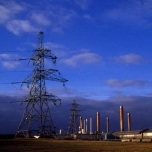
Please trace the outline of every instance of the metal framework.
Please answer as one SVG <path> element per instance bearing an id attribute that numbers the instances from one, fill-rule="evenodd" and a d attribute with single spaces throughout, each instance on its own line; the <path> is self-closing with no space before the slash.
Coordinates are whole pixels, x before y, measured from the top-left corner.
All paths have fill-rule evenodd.
<path id="1" fill-rule="evenodd" d="M 59 71 L 55 69 L 45 69 L 44 64 L 45 57 L 46 58 L 51 59 L 55 65 L 57 57 L 53 54 L 52 55 L 51 50 L 47 49 L 44 48 L 43 39 L 44 35 L 43 32 L 39 32 L 38 35 L 38 41 L 37 48 L 34 52 L 34 55 L 29 59 L 32 61 L 34 69 L 33 68 L 32 74 L 25 79 L 22 83 L 27 83 L 27 85 L 30 86 L 29 96 L 22 102 L 26 102 L 26 107 L 16 133 L 16 137 L 18 136 L 31 137 L 35 136 L 46 137 L 51 136 L 56 133 L 55 132 L 55 127 L 54 127 L 50 112 L 48 101 L 52 101 L 55 105 L 57 101 L 61 102 L 61 99 L 60 99 L 56 96 L 46 91 L 46 80 L 57 81 L 62 82 L 63 84 L 68 81 L 62 77 L 60 75 Z"/>
<path id="2" fill-rule="evenodd" d="M 75 100 L 74 100 L 71 105 L 72 105 L 72 108 L 70 109 L 72 112 L 72 114 L 70 116 L 70 121 L 68 129 L 68 134 L 71 134 L 78 133 L 79 126 L 78 122 L 78 118 L 80 115 L 79 114 L 80 110 L 78 108 L 79 103 L 78 105 Z"/>

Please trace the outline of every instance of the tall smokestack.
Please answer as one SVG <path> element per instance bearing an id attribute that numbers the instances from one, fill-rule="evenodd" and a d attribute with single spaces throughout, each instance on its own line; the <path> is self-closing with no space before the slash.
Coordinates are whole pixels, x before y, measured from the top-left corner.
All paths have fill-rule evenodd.
<path id="1" fill-rule="evenodd" d="M 131 131 L 131 120 L 130 113 L 127 113 L 128 123 L 128 131 Z"/>
<path id="2" fill-rule="evenodd" d="M 97 112 L 96 117 L 96 132 L 99 133 L 100 133 L 100 114 L 101 113 Z"/>
<path id="3" fill-rule="evenodd" d="M 82 134 L 82 117 L 80 115 L 80 130 Z"/>
<path id="4" fill-rule="evenodd" d="M 86 130 L 85 126 L 86 127 L 85 123 L 85 119 L 84 121 L 84 133 L 86 133 L 86 132 L 85 128 Z"/>
<path id="5" fill-rule="evenodd" d="M 92 118 L 90 118 L 90 134 L 92 134 Z"/>
<path id="6" fill-rule="evenodd" d="M 123 111 L 123 106 L 120 106 L 120 132 L 124 131 L 124 124 Z"/>
<path id="7" fill-rule="evenodd" d="M 88 133 L 88 123 L 86 118 L 86 133 Z"/>
<path id="8" fill-rule="evenodd" d="M 108 134 L 109 131 L 109 118 L 107 116 L 106 121 L 106 128 Z"/>

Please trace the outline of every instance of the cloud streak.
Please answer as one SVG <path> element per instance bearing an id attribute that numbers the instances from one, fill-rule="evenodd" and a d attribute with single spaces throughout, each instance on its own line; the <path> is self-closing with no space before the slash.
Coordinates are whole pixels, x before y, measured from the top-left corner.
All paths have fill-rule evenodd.
<path id="1" fill-rule="evenodd" d="M 75 0 L 76 5 L 77 5 L 83 10 L 87 10 L 89 8 L 90 0 Z"/>
<path id="2" fill-rule="evenodd" d="M 23 32 L 37 32 L 38 30 L 38 29 L 31 25 L 31 23 L 27 20 L 13 20 L 9 22 L 8 22 L 7 26 L 6 26 L 8 30 L 15 34 L 16 35 L 18 35 Z"/>
<path id="3" fill-rule="evenodd" d="M 0 54 L 0 62 L 2 65 L 4 67 L 8 69 L 12 69 L 15 68 L 20 65 L 20 62 L 18 61 L 19 57 L 18 55 L 12 54 Z"/>
<path id="4" fill-rule="evenodd" d="M 37 23 L 41 25 L 48 26 L 51 24 L 50 20 L 47 18 L 46 18 L 44 14 L 40 13 L 33 13 L 31 19 L 32 17 L 32 21 L 33 20 Z"/>
<path id="5" fill-rule="evenodd" d="M 128 25 L 137 26 L 151 26 L 152 24 L 151 19 L 150 19 L 152 16 L 152 1 L 150 0 L 142 0 L 144 1 L 136 0 L 131 0 L 129 1 L 120 3 L 117 7 L 117 8 L 110 9 L 105 11 L 104 14 L 104 16 L 108 19 L 112 21 L 115 21 L 119 23 L 124 23 Z"/>
<path id="6" fill-rule="evenodd" d="M 136 86 L 141 87 L 146 85 L 147 83 L 148 85 L 148 81 L 146 80 L 128 80 L 120 81 L 116 79 L 108 79 L 110 80 L 106 80 L 105 83 L 110 86 L 115 87 L 129 87 Z"/>
<path id="7" fill-rule="evenodd" d="M 1 4 L 0 2 L 0 15 L 1 13 L 0 17 L 0 21 L 1 25 L 3 22 L 4 24 L 8 21 L 15 17 L 15 15 L 21 13 L 24 9 L 25 8 L 20 5 L 16 3 L 14 2 L 16 1 L 9 1 L 8 3 L 3 1 L 2 2 Z"/>
<path id="8" fill-rule="evenodd" d="M 49 27 L 50 26 L 52 31 L 55 32 L 62 32 L 63 28 L 65 28 L 69 26 L 71 20 L 78 15 L 76 13 L 75 11 L 71 9 L 67 9 L 59 5 L 52 5 L 50 4 L 44 8 L 46 9 L 42 11 L 42 5 L 41 8 L 39 3 L 37 3 L 34 5 L 29 4 L 24 2 L 25 3 L 20 2 L 18 3 L 14 1 L 9 0 L 6 2 L 0 3 L 0 24 L 1 24 L 7 28 L 7 29 L 13 33 L 13 34 L 18 35 L 25 32 L 34 32 L 39 30 L 45 27 Z"/>
<path id="9" fill-rule="evenodd" d="M 115 62 L 118 63 L 135 64 L 139 64 L 145 62 L 143 61 L 147 61 L 141 56 L 136 54 L 131 54 L 133 53 L 129 54 L 128 54 L 116 57 L 111 57 L 110 59 Z"/>
<path id="10" fill-rule="evenodd" d="M 82 53 L 75 55 L 74 55 L 70 58 L 62 60 L 62 62 L 70 66 L 74 67 L 78 65 L 80 64 L 78 63 L 89 64 L 96 63 L 101 61 L 101 56 L 95 53 L 91 53 L 87 52 L 86 53 Z"/>
<path id="11" fill-rule="evenodd" d="M 73 19 L 80 18 L 92 20 L 93 19 L 97 20 L 96 19 L 86 12 L 82 15 L 78 13 L 78 12 L 74 7 L 68 8 L 67 9 L 65 5 L 63 6 L 62 6 L 57 3 L 52 3 L 48 1 L 42 4 L 46 5 L 44 10 L 40 3 L 36 3 L 32 4 L 25 2 L 18 2 L 10 0 L 6 1 L 8 2 L 2 1 L 0 4 L 0 23 L 4 26 L 10 31 L 15 34 L 18 35 L 25 32 L 34 32 L 43 28 L 51 27 L 50 29 L 54 32 L 63 32 L 63 28 L 68 28 L 72 23 Z M 131 0 L 128 2 L 123 2 L 116 6 L 115 8 L 111 9 L 106 8 L 105 12 L 101 11 L 102 22 L 103 21 L 114 21 L 118 23 L 125 23 L 125 25 L 129 25 L 148 26 L 152 26 L 151 18 L 152 16 L 152 2 L 149 0 L 145 0 L 141 2 L 140 0 Z M 91 8 L 90 2 L 91 3 L 93 3 L 89 0 L 75 0 L 71 2 L 67 0 L 66 2 L 67 6 L 71 4 L 73 4 L 70 6 L 76 5 L 77 7 L 78 5 L 81 10 L 86 11 Z"/>

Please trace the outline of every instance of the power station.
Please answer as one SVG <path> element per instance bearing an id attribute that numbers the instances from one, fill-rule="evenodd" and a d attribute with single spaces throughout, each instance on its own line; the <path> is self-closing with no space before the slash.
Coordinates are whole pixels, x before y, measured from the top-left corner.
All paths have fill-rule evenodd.
<path id="1" fill-rule="evenodd" d="M 152 142 L 152 130 L 148 129 L 148 128 L 141 130 L 136 130 L 132 131 L 131 128 L 131 117 L 130 113 L 127 113 L 127 125 L 128 127 L 126 132 L 124 129 L 124 111 L 123 106 L 120 106 L 119 113 L 120 121 L 119 119 L 120 125 L 120 130 L 119 132 L 113 131 L 114 132 L 109 132 L 109 117 L 106 117 L 106 130 L 105 132 L 101 132 L 99 127 L 104 128 L 100 126 L 101 119 L 100 121 L 100 112 L 97 112 L 96 114 L 95 127 L 95 131 L 92 130 L 93 122 L 92 116 L 90 119 L 90 123 L 89 124 L 88 119 L 84 119 L 84 124 L 83 121 L 82 116 L 80 116 L 79 127 L 79 131 L 76 133 L 70 134 L 66 134 L 63 132 L 57 135 L 56 138 L 59 139 L 70 139 L 89 140 L 100 140 L 113 141 L 132 142 Z M 88 123 L 90 126 L 90 130 L 87 129 L 89 128 Z"/>
<path id="2" fill-rule="evenodd" d="M 47 92 L 46 84 L 46 80 L 62 82 L 63 84 L 69 80 L 62 77 L 57 69 L 51 69 L 53 68 L 47 69 L 45 67 L 45 59 L 49 59 L 53 62 L 51 63 L 55 65 L 57 57 L 53 54 L 52 54 L 51 50 L 44 48 L 44 33 L 40 31 L 38 34 L 38 40 L 37 47 L 34 51 L 34 55 L 27 59 L 32 62 L 33 69 L 31 74 L 26 79 L 21 82 L 22 84 L 26 83 L 29 88 L 29 92 L 27 97 L 23 100 L 26 104 L 23 115 L 16 132 L 15 137 L 24 137 L 28 138 L 33 137 L 37 138 L 42 137 L 51 137 L 59 139 L 79 139 L 106 140 L 110 140 L 133 141 L 145 141 L 152 142 L 152 130 L 147 129 L 141 130 L 131 131 L 131 117 L 130 113 L 127 113 L 127 131 L 125 131 L 124 126 L 124 113 L 123 106 L 120 106 L 119 113 L 120 132 L 110 132 L 109 129 L 110 128 L 109 117 L 106 117 L 106 132 L 101 132 L 100 116 L 100 112 L 96 112 L 95 119 L 94 121 L 92 117 L 83 119 L 82 114 L 81 117 L 79 113 L 80 111 L 78 107 L 80 105 L 74 100 L 71 105 L 71 112 L 68 130 L 67 134 L 61 129 L 59 134 L 56 134 L 56 130 L 51 116 L 51 112 L 49 104 L 49 101 L 55 105 L 57 102 L 61 102 L 61 99 L 51 93 Z M 95 123 L 95 131 L 92 129 Z M 27 60 L 26 58 L 21 60 Z"/>

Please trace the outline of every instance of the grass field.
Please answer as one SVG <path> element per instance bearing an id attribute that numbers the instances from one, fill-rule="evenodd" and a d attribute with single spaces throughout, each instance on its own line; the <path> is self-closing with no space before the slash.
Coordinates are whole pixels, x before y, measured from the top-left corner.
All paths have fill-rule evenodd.
<path id="1" fill-rule="evenodd" d="M 102 152 L 100 151 L 107 152 L 134 152 L 132 151 L 139 152 L 152 152 L 152 143 L 142 143 L 130 142 L 126 142 L 106 141 L 94 141 L 74 140 L 61 140 L 43 139 L 1 139 L 0 142 L 0 152 Z"/>

